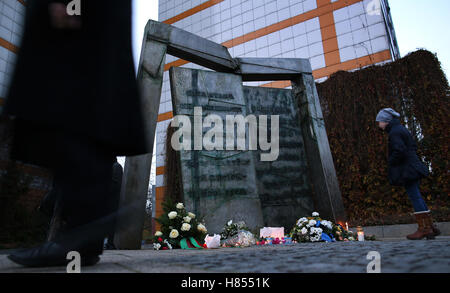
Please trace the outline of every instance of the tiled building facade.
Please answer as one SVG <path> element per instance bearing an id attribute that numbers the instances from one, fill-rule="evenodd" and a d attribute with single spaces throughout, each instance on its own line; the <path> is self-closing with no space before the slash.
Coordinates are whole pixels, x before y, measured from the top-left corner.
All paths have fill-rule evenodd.
<path id="1" fill-rule="evenodd" d="M 2 106 L 6 97 L 16 61 L 20 45 L 24 27 L 26 4 L 26 0 L 0 0 L 0 113 L 2 110 Z M 26 165 L 19 163 L 11 165 L 17 167 L 20 172 L 26 174 L 31 180 L 27 188 L 27 192 L 21 195 L 19 200 L 23 206 L 27 208 L 30 212 L 35 211 L 41 200 L 48 191 L 51 184 L 51 174 L 46 170 L 30 165 Z M 10 131 L 10 125 L 1 121 L 0 126 L 0 135 L 2 139 L 0 141 L 0 176 L 4 175 L 6 170 L 11 167 L 9 159 L 10 141 L 7 136 L 2 136 Z M 7 138 L 6 141 L 2 138 Z"/>
<path id="2" fill-rule="evenodd" d="M 9 84 L 16 59 L 19 46 L 23 30 L 25 10 L 26 1 L 22 0 L 0 0 L 0 112 L 5 97 L 7 93 L 7 89 Z"/>
<path id="3" fill-rule="evenodd" d="M 338 70 L 355 70 L 368 65 L 389 62 L 399 57 L 399 53 L 388 5 L 387 0 L 159 0 L 159 21 L 173 25 L 226 46 L 233 57 L 264 57 L 309 58 L 317 81 L 322 81 Z M 164 171 L 166 130 L 173 117 L 168 70 L 172 66 L 195 68 L 202 68 L 171 56 L 167 56 L 156 138 L 156 217 L 162 213 L 161 204 L 164 194 Z M 253 85 L 283 88 L 290 86 L 289 82 L 277 82 L 268 83 L 247 83 Z"/>

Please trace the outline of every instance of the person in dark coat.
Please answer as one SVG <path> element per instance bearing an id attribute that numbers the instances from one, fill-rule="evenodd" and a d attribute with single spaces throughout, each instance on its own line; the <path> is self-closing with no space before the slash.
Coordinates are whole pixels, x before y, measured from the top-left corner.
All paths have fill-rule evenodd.
<path id="1" fill-rule="evenodd" d="M 96 264 L 103 249 L 103 241 L 106 236 L 110 222 L 106 203 L 109 199 L 112 174 L 112 165 L 116 156 L 130 156 L 148 153 L 131 48 L 131 0 L 114 0 L 78 1 L 81 5 L 81 15 L 69 15 L 66 8 L 70 1 L 42 0 L 28 0 L 24 34 L 13 78 L 5 104 L 4 113 L 13 117 L 15 126 L 12 159 L 49 168 L 54 171 L 54 178 L 62 196 L 63 216 L 67 230 L 55 241 L 45 243 L 38 247 L 21 251 L 8 256 L 14 262 L 27 266 L 39 267 L 67 264 L 66 256 L 68 251 L 79 251 L 83 265 Z"/>
<path id="2" fill-rule="evenodd" d="M 420 192 L 420 180 L 429 175 L 428 169 L 419 159 L 417 155 L 417 145 L 410 132 L 399 122 L 400 114 L 391 108 L 387 108 L 380 111 L 376 118 L 380 128 L 389 134 L 388 163 L 388 176 L 390 184 L 394 186 L 404 186 L 414 208 L 419 229 L 414 233 L 406 237 L 411 240 L 419 240 L 424 238 L 431 239 L 440 234 L 440 231 L 434 226 L 431 214 Z"/>
<path id="3" fill-rule="evenodd" d="M 114 242 L 114 238 L 117 219 L 116 214 L 117 216 L 117 211 L 119 207 L 122 181 L 123 174 L 123 170 L 122 166 L 118 163 L 117 158 L 113 165 L 113 174 L 111 188 L 111 197 L 109 203 L 109 209 L 110 215 L 113 215 L 113 218 L 111 222 L 111 228 L 108 235 L 107 239 L 107 243 L 105 245 L 104 249 L 112 250 L 116 249 Z"/>

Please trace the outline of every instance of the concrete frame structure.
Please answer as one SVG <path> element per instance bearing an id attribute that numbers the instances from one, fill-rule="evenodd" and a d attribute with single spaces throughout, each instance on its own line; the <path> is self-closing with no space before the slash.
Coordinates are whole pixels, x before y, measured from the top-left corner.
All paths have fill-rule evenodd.
<path id="1" fill-rule="evenodd" d="M 311 66 L 309 59 L 281 58 L 232 58 L 226 47 L 170 25 L 150 20 L 146 26 L 138 75 L 138 80 L 142 89 L 142 101 L 148 136 L 148 143 L 153 149 L 158 113 L 157 106 L 160 102 L 166 53 L 172 55 L 216 71 L 241 75 L 244 81 L 267 81 L 288 80 L 292 81 L 292 91 L 299 104 L 300 112 L 300 124 L 303 132 L 308 164 L 311 175 L 317 210 L 326 218 L 339 222 L 345 221 L 345 212 L 333 162 Z M 120 249 L 139 249 L 141 245 L 142 229 L 144 218 L 144 211 L 150 173 L 152 154 L 142 156 L 126 158 L 124 176 L 121 195 L 121 208 L 124 212 L 119 215 L 116 243 Z"/>
<path id="2" fill-rule="evenodd" d="M 388 0 L 207 0 L 159 0 L 158 20 L 182 29 L 227 47 L 233 58 L 302 58 L 310 60 L 316 82 L 322 82 L 338 70 L 351 71 L 370 66 L 393 61 L 400 57 L 390 12 Z M 154 170 L 156 189 L 156 218 L 163 214 L 162 203 L 166 193 L 165 165 L 167 128 L 174 115 L 170 89 L 169 70 L 172 66 L 203 70 L 203 66 L 170 55 L 167 56 L 157 125 Z M 276 80 L 278 81 L 245 82 L 243 86 L 254 86 L 291 89 L 291 82 L 287 80 Z"/>

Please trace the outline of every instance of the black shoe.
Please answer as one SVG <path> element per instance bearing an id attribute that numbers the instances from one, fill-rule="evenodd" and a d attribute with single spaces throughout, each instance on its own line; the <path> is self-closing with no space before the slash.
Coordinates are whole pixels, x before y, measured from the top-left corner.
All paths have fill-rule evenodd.
<path id="1" fill-rule="evenodd" d="M 8 256 L 10 260 L 18 264 L 28 267 L 42 267 L 65 266 L 71 261 L 66 259 L 68 252 L 70 251 L 59 244 L 54 242 L 48 242 L 37 247 L 18 251 Z M 99 262 L 100 259 L 98 255 L 89 256 L 81 257 L 81 266 L 90 266 L 94 265 Z"/>
<path id="2" fill-rule="evenodd" d="M 18 264 L 28 267 L 41 267 L 62 266 L 67 265 L 68 261 L 66 258 L 68 251 L 64 248 L 58 244 L 53 242 L 47 242 L 40 246 L 28 249 L 24 249 L 14 253 L 8 256 L 9 259 Z"/>

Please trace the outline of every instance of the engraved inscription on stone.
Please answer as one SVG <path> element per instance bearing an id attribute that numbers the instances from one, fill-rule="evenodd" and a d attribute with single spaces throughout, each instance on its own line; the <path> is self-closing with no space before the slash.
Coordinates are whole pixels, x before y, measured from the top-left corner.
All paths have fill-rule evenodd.
<path id="1" fill-rule="evenodd" d="M 186 207 L 205 219 L 209 233 L 220 233 L 225 223 L 232 219 L 236 221 L 244 220 L 250 228 L 256 228 L 264 226 L 260 200 L 258 195 L 253 154 L 249 151 L 227 150 L 220 151 L 194 150 L 194 107 L 202 107 L 203 120 L 206 115 L 215 114 L 222 118 L 224 129 L 224 145 L 226 136 L 225 121 L 226 115 L 240 115 L 247 116 L 247 110 L 244 97 L 241 77 L 237 75 L 181 68 L 171 68 L 170 75 L 173 107 L 175 115 L 185 115 L 190 117 L 192 129 L 191 150 L 182 150 L 178 152 L 181 167 L 182 187 Z M 212 128 L 202 128 L 202 137 Z"/>
<path id="2" fill-rule="evenodd" d="M 292 227 L 295 223 L 291 222 L 304 215 L 311 214 L 314 208 L 309 178 L 307 161 L 299 119 L 299 112 L 290 90 L 259 87 L 244 87 L 244 93 L 248 112 L 257 116 L 262 115 L 279 115 L 280 127 L 280 147 L 278 160 L 271 162 L 265 162 L 257 159 L 260 155 L 260 151 L 254 151 L 256 173 L 258 192 L 262 206 L 265 225 L 270 226 L 277 226 Z M 272 133 L 269 129 L 268 133 Z"/>

